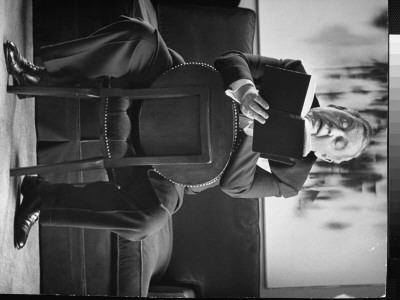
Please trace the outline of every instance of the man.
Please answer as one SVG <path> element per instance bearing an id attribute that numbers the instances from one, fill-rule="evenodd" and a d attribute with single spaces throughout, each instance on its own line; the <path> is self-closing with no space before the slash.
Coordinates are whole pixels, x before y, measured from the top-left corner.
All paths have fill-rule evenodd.
<path id="1" fill-rule="evenodd" d="M 360 155 L 371 139 L 372 131 L 370 124 L 359 115 L 356 111 L 332 105 L 326 108 L 319 108 L 318 98 L 314 97 L 311 111 L 306 115 L 305 130 L 305 142 L 303 154 L 303 160 L 293 160 L 293 166 L 287 166 L 271 161 L 269 165 L 273 176 L 263 170 L 257 166 L 260 154 L 251 151 L 252 137 L 246 136 L 229 164 L 221 180 L 220 185 L 223 191 L 234 197 L 254 197 L 277 196 L 290 197 L 296 195 L 302 187 L 315 160 L 315 156 L 326 161 L 337 163 L 349 160 Z M 215 66 L 220 72 L 227 86 L 234 89 L 233 96 L 239 102 L 242 113 L 249 118 L 264 123 L 268 117 L 268 102 L 259 96 L 255 86 L 259 86 L 263 73 L 263 66 L 268 65 L 305 73 L 304 68 L 299 60 L 281 60 L 231 51 L 220 56 L 215 62 Z"/>
<path id="2" fill-rule="evenodd" d="M 292 165 L 271 161 L 267 167 L 260 162 L 260 154 L 251 151 L 252 137 L 242 131 L 238 133 L 239 141 L 228 165 L 219 182 L 199 188 L 184 187 L 172 183 L 147 166 L 117 169 L 119 181 L 114 183 L 104 182 L 91 183 L 81 188 L 66 184 L 52 184 L 36 177 L 24 177 L 21 188 L 23 202 L 17 210 L 15 222 L 15 244 L 18 250 L 24 247 L 31 228 L 37 220 L 40 212 L 42 225 L 108 229 L 128 239 L 135 240 L 142 239 L 158 231 L 181 205 L 184 193 L 197 193 L 204 189 L 219 184 L 222 190 L 233 197 L 255 197 L 278 196 L 290 197 L 296 195 L 302 187 L 317 156 L 329 161 L 338 163 L 359 155 L 371 139 L 371 127 L 365 120 L 351 111 L 335 107 L 319 108 L 318 100 L 314 97 L 313 108 L 307 116 L 303 159 L 294 159 Z M 42 48 L 40 55 L 45 67 L 33 65 L 20 55 L 15 45 L 10 42 L 5 43 L 7 70 L 19 84 L 53 86 L 101 78 L 110 76 L 121 87 L 147 87 L 165 71 L 184 61 L 177 53 L 167 47 L 156 29 L 139 19 L 124 18 L 98 31 L 89 37 Z M 231 51 L 220 56 L 214 64 L 222 76 L 227 89 L 239 104 L 242 112 L 247 118 L 263 123 L 268 117 L 268 103 L 258 95 L 256 88 L 262 75 L 263 64 L 304 72 L 301 62 L 296 60 L 280 60 Z"/>

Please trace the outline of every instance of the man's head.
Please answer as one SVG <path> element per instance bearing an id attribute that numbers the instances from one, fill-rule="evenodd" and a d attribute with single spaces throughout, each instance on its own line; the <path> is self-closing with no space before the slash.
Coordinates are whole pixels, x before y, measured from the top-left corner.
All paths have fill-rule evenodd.
<path id="1" fill-rule="evenodd" d="M 311 138 L 311 149 L 317 157 L 329 162 L 338 163 L 343 161 L 347 161 L 360 155 L 372 139 L 372 128 L 368 121 L 362 118 L 357 111 L 343 107 L 332 105 L 326 107 L 312 108 L 306 117 L 312 123 Z"/>

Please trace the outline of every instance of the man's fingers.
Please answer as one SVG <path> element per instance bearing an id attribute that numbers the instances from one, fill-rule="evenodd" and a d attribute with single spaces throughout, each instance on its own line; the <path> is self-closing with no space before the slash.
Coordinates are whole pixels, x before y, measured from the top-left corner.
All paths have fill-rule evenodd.
<path id="1" fill-rule="evenodd" d="M 269 105 L 261 96 L 257 95 L 258 96 L 254 97 L 254 101 L 256 102 L 262 107 L 267 110 L 268 108 L 269 110 Z"/>
<path id="2" fill-rule="evenodd" d="M 264 124 L 266 119 L 268 119 L 269 115 L 266 111 L 269 107 L 268 103 L 260 96 L 257 94 L 248 94 L 243 100 L 241 106 L 241 110 L 246 117 L 256 120 L 262 124 Z"/>
<path id="3" fill-rule="evenodd" d="M 257 113 L 253 110 L 250 109 L 250 110 L 243 111 L 243 114 L 247 117 L 251 119 L 252 119 L 256 120 L 262 124 L 264 124 L 266 119 L 268 118 L 268 114 L 266 117 L 264 117 Z"/>
<path id="4" fill-rule="evenodd" d="M 249 112 L 249 113 L 248 117 L 257 121 L 261 123 L 262 124 L 266 123 L 265 122 L 265 119 L 267 119 L 263 117 L 253 111 Z"/>
<path id="5" fill-rule="evenodd" d="M 265 119 L 269 118 L 268 117 L 268 115 L 266 111 L 256 103 L 254 102 L 252 102 L 249 106 L 253 112 L 254 112 L 258 115 L 259 115 Z"/>

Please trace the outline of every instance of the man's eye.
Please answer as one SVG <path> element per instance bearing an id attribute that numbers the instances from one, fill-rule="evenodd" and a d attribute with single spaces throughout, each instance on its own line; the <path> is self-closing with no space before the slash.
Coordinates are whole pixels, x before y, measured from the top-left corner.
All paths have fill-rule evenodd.
<path id="1" fill-rule="evenodd" d="M 342 128 L 345 129 L 349 126 L 349 124 L 347 120 L 346 119 L 342 119 Z"/>

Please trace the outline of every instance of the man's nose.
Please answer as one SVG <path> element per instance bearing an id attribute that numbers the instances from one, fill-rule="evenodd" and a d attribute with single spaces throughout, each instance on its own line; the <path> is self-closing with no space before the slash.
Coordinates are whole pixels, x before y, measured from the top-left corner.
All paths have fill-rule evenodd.
<path id="1" fill-rule="evenodd" d="M 320 134 L 323 135 L 331 135 L 333 127 L 328 123 L 324 123 L 321 129 L 320 130 Z"/>
<path id="2" fill-rule="evenodd" d="M 325 122 L 327 123 L 324 123 L 320 131 L 321 135 L 335 136 L 339 136 L 343 134 L 343 130 L 337 127 L 334 123 L 330 122 Z"/>

